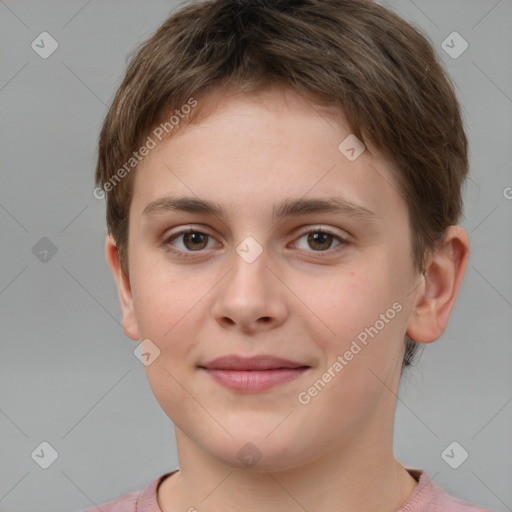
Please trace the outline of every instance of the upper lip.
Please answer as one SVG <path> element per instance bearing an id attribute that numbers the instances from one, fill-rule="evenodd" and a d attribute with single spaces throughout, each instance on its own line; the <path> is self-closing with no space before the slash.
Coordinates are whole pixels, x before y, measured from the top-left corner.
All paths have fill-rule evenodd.
<path id="1" fill-rule="evenodd" d="M 219 357 L 200 366 L 204 368 L 211 369 L 236 370 L 265 370 L 283 368 L 299 368 L 309 366 L 298 362 L 268 355 L 264 355 L 249 357 L 244 357 L 236 355 L 225 356 Z"/>

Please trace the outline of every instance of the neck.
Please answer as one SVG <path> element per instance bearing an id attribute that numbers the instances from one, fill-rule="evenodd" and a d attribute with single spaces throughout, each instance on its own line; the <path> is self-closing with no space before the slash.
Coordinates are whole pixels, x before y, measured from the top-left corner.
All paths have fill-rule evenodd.
<path id="1" fill-rule="evenodd" d="M 359 432 L 341 446 L 330 446 L 327 451 L 305 465 L 278 471 L 262 471 L 238 469 L 223 463 L 206 452 L 176 427 L 176 435 L 181 469 L 165 481 L 160 488 L 158 498 L 162 512 L 171 512 L 196 509 L 204 512 L 230 510 L 281 512 L 297 506 L 308 511 L 336 512 L 371 511 L 393 512 L 399 509 L 414 491 L 418 483 L 394 457 L 392 450 L 392 427 L 383 432 L 381 423 L 380 429 L 375 428 L 373 432 Z"/>

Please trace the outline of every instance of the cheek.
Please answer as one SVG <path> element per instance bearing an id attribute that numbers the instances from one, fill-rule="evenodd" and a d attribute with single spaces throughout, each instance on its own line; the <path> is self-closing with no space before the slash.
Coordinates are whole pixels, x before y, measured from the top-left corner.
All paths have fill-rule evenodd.
<path id="1" fill-rule="evenodd" d="M 194 307 L 204 293 L 198 284 L 196 279 L 190 280 L 185 270 L 178 265 L 170 266 L 161 250 L 141 250 L 137 252 L 136 248 L 133 253 L 133 283 L 132 288 L 136 318 L 139 331 L 145 338 L 154 339 L 156 344 L 164 344 L 159 348 L 167 350 L 167 346 L 171 346 L 170 339 L 175 337 L 175 333 L 188 318 Z"/>
<path id="2" fill-rule="evenodd" d="M 209 310 L 216 283 L 220 277 L 216 273 L 206 269 L 200 271 L 199 266 L 193 268 L 188 266 L 170 265 L 161 259 L 155 257 L 153 261 L 147 260 L 139 266 L 135 279 L 134 295 L 137 326 L 142 339 L 149 338 L 160 349 L 160 354 L 156 362 L 155 369 L 147 367 L 148 378 L 154 379 L 155 384 L 172 378 L 164 371 L 167 370 L 181 382 L 194 370 L 197 360 L 199 344 L 206 339 L 204 333 L 206 325 L 207 335 L 213 321 Z"/>
<path id="3" fill-rule="evenodd" d="M 205 308 L 206 302 L 200 300 L 204 295 L 198 288 L 193 292 L 188 293 L 182 290 L 180 282 L 166 282 L 149 283 L 144 289 L 140 289 L 137 299 L 137 322 L 141 335 L 152 340 L 160 349 L 163 355 L 173 360 L 177 357 L 183 358 L 189 353 L 200 330 L 200 324 L 204 319 L 208 312 Z"/>
<path id="4" fill-rule="evenodd" d="M 137 287 L 137 323 L 142 337 L 151 339 L 159 349 L 160 353 L 153 363 L 145 367 L 146 376 L 156 399 L 171 420 L 180 428 L 186 428 L 187 417 L 192 414 L 201 415 L 202 410 L 195 410 L 197 404 L 190 397 L 199 394 L 193 385 L 193 373 L 195 369 L 195 359 L 201 326 L 208 313 L 207 303 L 204 299 L 205 291 L 200 283 L 189 279 L 153 272 Z"/>
<path id="5" fill-rule="evenodd" d="M 356 333 L 367 325 L 371 320 L 372 324 L 380 313 L 384 312 L 396 299 L 391 300 L 394 294 L 389 285 L 389 279 L 383 267 L 375 268 L 371 266 L 360 266 L 356 269 L 348 271 L 342 268 L 335 272 L 316 278 L 298 279 L 294 290 L 303 303 L 311 319 L 317 318 L 311 325 L 323 326 L 325 334 L 329 333 L 334 337 L 340 337 L 345 338 Z"/>
<path id="6" fill-rule="evenodd" d="M 345 273 L 341 272 L 319 280 L 304 280 L 298 289 L 301 297 L 306 297 L 309 327 L 313 326 L 315 342 L 321 349 L 325 357 L 324 364 L 328 367 L 334 363 L 339 356 L 345 356 L 348 361 L 347 367 L 363 367 L 388 368 L 395 364 L 402 347 L 406 321 L 406 309 L 403 303 L 403 285 L 394 278 L 394 263 L 388 259 L 373 258 L 371 262 Z M 364 378 L 354 374 L 351 378 L 357 379 Z M 348 370 L 343 373 L 353 373 Z"/>

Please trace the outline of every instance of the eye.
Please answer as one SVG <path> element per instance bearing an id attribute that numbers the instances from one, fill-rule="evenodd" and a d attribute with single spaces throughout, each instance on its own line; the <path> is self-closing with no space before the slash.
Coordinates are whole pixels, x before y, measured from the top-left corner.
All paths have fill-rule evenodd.
<path id="1" fill-rule="evenodd" d="M 165 248 L 180 257 L 187 257 L 188 254 L 195 252 L 200 253 L 202 250 L 214 247 L 214 238 L 210 235 L 194 228 L 188 228 L 188 229 L 177 232 L 167 237 L 162 243 Z M 316 228 L 303 233 L 294 244 L 297 247 L 302 250 L 309 250 L 309 252 L 326 252 L 337 247 L 347 245 L 348 241 L 342 237 L 333 233 L 325 229 Z"/>
<path id="2" fill-rule="evenodd" d="M 347 244 L 347 240 L 339 236 L 324 229 L 317 229 L 308 231 L 299 237 L 298 241 L 305 239 L 305 243 L 301 247 L 299 243 L 295 242 L 299 249 L 305 249 L 312 248 L 314 252 L 325 252 L 332 248 L 333 241 L 339 241 L 334 247 Z M 304 247 L 306 244 L 308 247 Z"/>
<path id="3" fill-rule="evenodd" d="M 192 228 L 175 233 L 164 240 L 163 244 L 170 250 L 176 253 L 197 252 L 209 247 L 207 243 L 213 239 L 210 235 Z M 181 242 L 176 244 L 172 243 L 176 241 Z"/>

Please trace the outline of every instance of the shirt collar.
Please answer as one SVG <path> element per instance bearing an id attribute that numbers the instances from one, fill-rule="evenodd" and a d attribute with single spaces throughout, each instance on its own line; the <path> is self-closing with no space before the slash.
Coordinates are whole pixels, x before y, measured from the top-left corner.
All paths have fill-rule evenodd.
<path id="1" fill-rule="evenodd" d="M 415 490 L 408 499 L 397 512 L 414 512 L 423 511 L 430 499 L 433 487 L 432 483 L 425 471 L 417 469 L 406 468 L 413 478 L 419 482 Z M 160 484 L 167 478 L 178 471 L 178 469 L 155 478 L 140 494 L 136 506 L 136 512 L 162 512 L 157 501 L 157 491 Z"/>
<path id="2" fill-rule="evenodd" d="M 165 479 L 178 471 L 179 470 L 177 470 L 170 472 L 156 478 L 140 493 L 139 498 L 137 502 L 135 512 L 161 512 L 157 499 L 157 491 L 159 486 Z"/>

